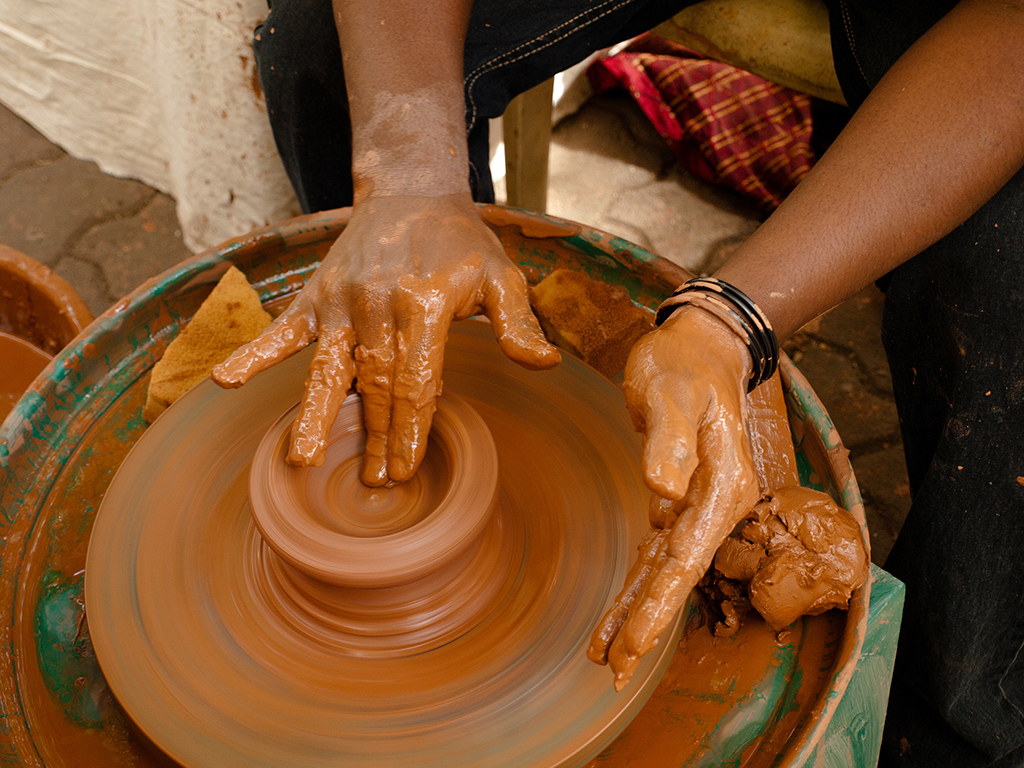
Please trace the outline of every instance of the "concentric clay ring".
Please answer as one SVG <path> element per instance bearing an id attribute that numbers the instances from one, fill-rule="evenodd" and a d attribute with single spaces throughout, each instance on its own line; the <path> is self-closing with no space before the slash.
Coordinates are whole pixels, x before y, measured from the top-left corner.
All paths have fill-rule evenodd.
<path id="1" fill-rule="evenodd" d="M 497 502 L 498 456 L 487 424 L 465 400 L 449 393 L 438 400 L 424 463 L 412 479 L 393 488 L 367 488 L 359 478 L 365 439 L 360 397 L 352 394 L 344 402 L 330 434 L 324 464 L 319 467 L 295 467 L 286 462 L 291 426 L 298 414 L 299 404 L 281 416 L 267 432 L 255 453 L 249 481 L 249 494 L 254 520 L 265 542 L 286 562 L 309 577 L 337 586 L 379 588 L 403 585 L 441 570 L 478 542 Z"/>
<path id="2" fill-rule="evenodd" d="M 476 546 L 469 546 L 439 569 L 407 584 L 368 588 L 327 584 L 288 564 L 262 539 L 249 506 L 249 481 L 256 448 L 286 405 L 299 401 L 313 351 L 300 353 L 257 376 L 239 391 L 224 391 L 207 381 L 189 392 L 148 429 L 122 464 L 103 499 L 90 540 L 85 579 L 86 614 L 97 659 L 114 696 L 143 733 L 176 762 L 189 768 L 461 768 L 578 766 L 586 764 L 628 723 L 653 690 L 674 651 L 679 621 L 644 659 L 626 690 L 615 693 L 610 673 L 584 657 L 591 632 L 621 586 L 648 525 L 640 446 L 617 388 L 575 360 L 566 359 L 554 371 L 528 372 L 503 357 L 488 324 L 467 321 L 453 326 L 444 361 L 445 396 L 460 395 L 489 427 L 498 456 L 497 501 Z"/>

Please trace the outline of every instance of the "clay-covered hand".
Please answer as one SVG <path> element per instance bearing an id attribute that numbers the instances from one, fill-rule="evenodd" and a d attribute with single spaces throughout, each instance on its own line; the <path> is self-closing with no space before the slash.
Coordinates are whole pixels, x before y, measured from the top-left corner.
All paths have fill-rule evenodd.
<path id="1" fill-rule="evenodd" d="M 515 362 L 532 369 L 550 368 L 560 361 L 559 353 L 545 338 L 528 302 L 526 281 L 517 266 L 510 261 L 496 236 L 484 223 L 468 192 L 438 196 L 392 196 L 367 198 L 353 209 L 350 221 L 314 275 L 286 311 L 258 339 L 240 349 L 214 371 L 214 381 L 225 387 L 239 387 L 258 373 L 317 340 L 299 416 L 293 426 L 288 461 L 301 466 L 322 464 L 326 438 L 354 378 L 363 402 L 367 439 L 362 479 L 369 486 L 381 486 L 410 479 L 422 460 L 441 382 L 444 347 L 451 322 L 485 313 L 504 352 Z"/>
<path id="2" fill-rule="evenodd" d="M 758 499 L 759 491 L 747 429 L 746 387 L 751 373 L 750 354 L 738 336 L 715 316 L 691 305 L 676 311 L 660 328 L 642 337 L 632 350 L 626 367 L 624 393 L 636 429 L 644 434 L 643 467 L 647 484 L 653 492 L 650 509 L 651 530 L 641 545 L 639 556 L 614 604 L 593 633 L 588 655 L 596 663 L 611 664 L 617 690 L 624 688 L 642 656 L 653 648 L 711 562 L 719 546 Z"/>

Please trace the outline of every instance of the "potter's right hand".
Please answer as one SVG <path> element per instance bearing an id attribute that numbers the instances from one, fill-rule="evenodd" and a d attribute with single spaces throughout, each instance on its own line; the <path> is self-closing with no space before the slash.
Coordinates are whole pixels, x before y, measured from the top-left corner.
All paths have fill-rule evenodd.
<path id="1" fill-rule="evenodd" d="M 593 633 L 588 655 L 594 662 L 611 664 L 617 691 L 626 685 L 641 657 L 654 647 L 712 561 L 719 546 L 758 499 L 759 491 L 747 429 L 746 387 L 751 375 L 751 358 L 744 342 L 717 317 L 695 306 L 682 306 L 658 329 L 641 338 L 631 352 L 625 372 L 624 394 L 635 426 L 644 436 L 643 467 L 647 484 L 653 492 L 650 509 L 652 529 L 640 547 L 640 555 L 615 602 Z"/>
<path id="2" fill-rule="evenodd" d="M 256 340 L 240 349 L 214 370 L 213 379 L 223 387 L 239 387 L 257 374 L 317 340 L 299 416 L 292 429 L 288 462 L 302 466 L 322 464 L 326 438 L 354 379 L 362 396 L 367 437 L 362 479 L 369 486 L 382 486 L 410 479 L 422 460 L 441 382 L 443 352 L 451 322 L 483 313 L 490 319 L 502 350 L 513 360 L 530 369 L 551 368 L 561 360 L 558 352 L 545 338 L 528 302 L 526 281 L 491 230 L 486 227 L 468 192 L 444 195 L 370 197 L 357 204 L 346 227 L 314 275 L 286 311 Z"/>

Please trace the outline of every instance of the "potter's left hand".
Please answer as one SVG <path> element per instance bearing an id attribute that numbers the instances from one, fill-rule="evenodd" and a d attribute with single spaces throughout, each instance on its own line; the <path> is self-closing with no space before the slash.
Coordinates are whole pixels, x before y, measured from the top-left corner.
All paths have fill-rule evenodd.
<path id="1" fill-rule="evenodd" d="M 652 529 L 641 545 L 638 560 L 626 578 L 626 584 L 594 632 L 588 655 L 594 662 L 611 664 L 617 691 L 626 685 L 641 657 L 653 648 L 712 562 L 718 547 L 757 501 L 759 492 L 747 429 L 746 387 L 751 375 L 751 357 L 743 341 L 717 317 L 689 305 L 676 311 L 660 328 L 641 338 L 632 350 L 626 367 L 624 393 L 636 429 L 644 434 L 643 465 L 646 481 L 653 492 L 650 509 Z"/>
<path id="2" fill-rule="evenodd" d="M 423 459 L 441 380 L 444 347 L 451 322 L 483 313 L 490 319 L 502 350 L 513 360 L 532 370 L 557 365 L 561 355 L 544 337 L 527 299 L 526 280 L 482 218 L 468 192 L 442 195 L 397 195 L 365 198 L 353 208 L 349 223 L 308 283 L 285 312 L 255 341 L 240 349 L 214 371 L 214 380 L 223 386 L 240 387 L 252 376 L 317 340 L 299 416 L 293 428 L 288 462 L 305 466 L 323 463 L 326 437 L 354 379 L 362 396 L 367 438 L 362 478 L 367 485 L 380 486 L 410 479 Z"/>

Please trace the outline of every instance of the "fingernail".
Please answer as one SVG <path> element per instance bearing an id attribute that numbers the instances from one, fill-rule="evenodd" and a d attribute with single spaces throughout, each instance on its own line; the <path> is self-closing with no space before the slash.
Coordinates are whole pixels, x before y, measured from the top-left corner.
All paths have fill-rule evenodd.
<path id="1" fill-rule="evenodd" d="M 648 485 L 657 495 L 669 499 L 676 499 L 681 496 L 678 492 L 679 476 L 678 467 L 672 462 L 659 462 L 648 469 L 647 475 Z"/>
<path id="2" fill-rule="evenodd" d="M 369 487 L 381 487 L 389 484 L 389 478 L 387 472 L 387 466 L 383 459 L 376 456 L 364 455 L 364 460 L 361 475 L 361 479 L 363 484 Z"/>
<path id="3" fill-rule="evenodd" d="M 325 458 L 322 442 L 311 437 L 301 436 L 292 439 L 286 461 L 295 466 L 321 466 Z"/>
<path id="4" fill-rule="evenodd" d="M 416 465 L 404 458 L 399 458 L 390 460 L 388 473 L 392 480 L 398 483 L 404 482 L 410 479 L 416 473 Z"/>
<path id="5" fill-rule="evenodd" d="M 223 363 L 216 366 L 212 371 L 211 376 L 215 383 L 222 387 L 229 388 L 234 388 L 240 386 L 242 382 L 239 381 L 237 376 Z"/>

